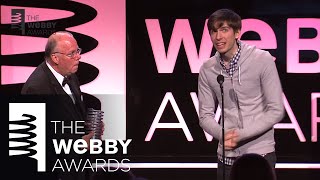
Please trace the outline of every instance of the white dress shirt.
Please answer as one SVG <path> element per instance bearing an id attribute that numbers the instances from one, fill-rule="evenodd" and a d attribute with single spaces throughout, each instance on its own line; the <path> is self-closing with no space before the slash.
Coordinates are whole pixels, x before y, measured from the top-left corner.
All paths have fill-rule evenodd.
<path id="1" fill-rule="evenodd" d="M 68 84 L 65 84 L 63 87 L 62 84 L 64 77 L 53 69 L 50 64 L 46 61 L 46 64 L 53 74 L 63 89 L 71 98 L 74 104 L 75 102 L 75 101 L 69 86 Z"/>

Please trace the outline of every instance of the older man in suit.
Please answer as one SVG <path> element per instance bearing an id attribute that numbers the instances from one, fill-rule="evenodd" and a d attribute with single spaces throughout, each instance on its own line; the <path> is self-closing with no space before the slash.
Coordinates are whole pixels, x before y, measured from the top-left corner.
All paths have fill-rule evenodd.
<path id="1" fill-rule="evenodd" d="M 71 126 L 76 121 L 84 121 L 86 118 L 86 109 L 82 98 L 79 81 L 75 73 L 77 72 L 79 64 L 81 50 L 78 46 L 77 42 L 71 33 L 64 31 L 60 31 L 52 34 L 48 39 L 45 49 L 45 61 L 40 64 L 29 77 L 22 89 L 21 94 L 28 95 L 33 95 L 43 98 L 47 104 L 47 121 L 58 121 L 63 122 L 65 126 Z M 53 131 L 52 124 L 53 123 L 47 122 L 47 134 L 49 141 L 47 141 L 47 157 L 49 164 L 49 169 L 53 167 L 57 158 L 61 158 L 69 160 L 80 160 L 80 157 L 76 153 L 72 153 L 58 156 L 53 150 L 52 142 L 51 139 L 65 139 L 66 141 L 69 139 L 77 139 L 81 138 L 89 142 L 89 139 L 93 137 L 93 132 L 86 135 L 84 134 L 79 134 L 69 131 L 70 132 L 65 132 L 60 129 Z M 55 174 L 53 179 L 59 179 L 63 180 L 68 179 L 84 179 L 83 174 L 76 172 L 72 173 L 68 172 L 64 173 L 62 172 L 53 172 L 51 175 Z"/>

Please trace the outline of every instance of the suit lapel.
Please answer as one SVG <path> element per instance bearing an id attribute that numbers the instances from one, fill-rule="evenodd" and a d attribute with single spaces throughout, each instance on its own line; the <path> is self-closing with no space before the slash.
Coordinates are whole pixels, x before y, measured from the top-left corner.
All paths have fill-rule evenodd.
<path id="1" fill-rule="evenodd" d="M 79 83 L 77 78 L 75 74 L 72 74 L 70 77 L 70 81 L 71 87 L 69 88 L 72 88 L 74 95 L 77 108 L 79 108 L 80 114 L 81 112 L 82 117 L 85 117 L 85 106 L 81 98 L 81 92 Z"/>
<path id="2" fill-rule="evenodd" d="M 48 78 L 50 82 L 49 82 L 51 86 L 54 90 L 56 94 L 57 95 L 58 95 L 61 100 L 61 104 L 63 105 L 63 108 L 67 110 L 69 114 L 70 115 L 74 116 L 74 119 L 82 120 L 85 118 L 83 110 L 80 107 L 80 109 L 74 104 L 72 100 L 66 92 L 65 92 L 60 84 L 47 66 L 45 62 L 44 61 L 41 65 Z M 80 89 L 78 85 L 78 88 L 74 88 L 75 90 L 75 98 L 76 96 L 75 102 L 77 102 L 76 98 L 80 97 Z M 75 83 L 74 80 L 71 80 L 71 83 Z M 77 77 L 72 77 L 72 79 L 73 79 Z M 79 106 L 81 107 L 81 105 L 77 105 Z"/>

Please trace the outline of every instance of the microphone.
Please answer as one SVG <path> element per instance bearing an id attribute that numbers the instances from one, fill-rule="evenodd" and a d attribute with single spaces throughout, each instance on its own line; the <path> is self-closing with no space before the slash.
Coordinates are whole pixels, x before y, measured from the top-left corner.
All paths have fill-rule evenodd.
<path id="1" fill-rule="evenodd" d="M 221 86 L 224 81 L 224 76 L 220 74 L 220 75 L 217 76 L 217 81 Z"/>

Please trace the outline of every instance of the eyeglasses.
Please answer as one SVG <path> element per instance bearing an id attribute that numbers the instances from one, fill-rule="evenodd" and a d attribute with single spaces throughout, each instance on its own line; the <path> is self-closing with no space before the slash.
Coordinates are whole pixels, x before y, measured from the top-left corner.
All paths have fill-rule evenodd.
<path id="1" fill-rule="evenodd" d="M 76 48 L 78 49 L 68 54 L 59 52 L 54 52 L 51 54 L 57 53 L 65 55 L 70 58 L 73 58 L 77 55 L 81 54 L 82 49 L 80 48 Z"/>

